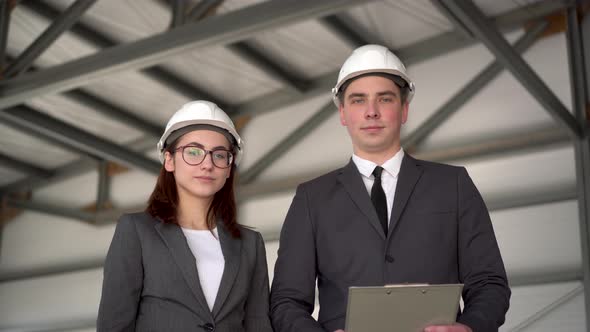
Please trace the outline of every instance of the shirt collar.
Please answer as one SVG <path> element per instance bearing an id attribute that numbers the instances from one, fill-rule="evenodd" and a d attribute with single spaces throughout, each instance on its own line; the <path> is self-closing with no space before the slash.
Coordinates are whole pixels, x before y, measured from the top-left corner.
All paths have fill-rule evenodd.
<path id="1" fill-rule="evenodd" d="M 400 149 L 393 157 L 386 161 L 381 165 L 387 173 L 389 173 L 392 177 L 397 178 L 400 171 L 402 161 L 405 154 L 403 149 Z M 371 161 L 364 159 L 360 157 L 353 153 L 352 159 L 359 171 L 362 175 L 368 178 L 372 178 L 372 173 L 377 164 Z"/>

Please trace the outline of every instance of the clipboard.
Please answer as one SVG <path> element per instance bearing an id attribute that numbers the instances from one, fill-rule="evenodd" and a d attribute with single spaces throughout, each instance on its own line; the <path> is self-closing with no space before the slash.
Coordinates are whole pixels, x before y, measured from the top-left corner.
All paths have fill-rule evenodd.
<path id="1" fill-rule="evenodd" d="M 411 332 L 421 332 L 428 325 L 443 325 L 455 323 L 460 301 L 463 284 L 441 284 L 437 285 L 419 284 L 403 284 L 401 285 L 390 285 L 378 287 L 350 287 L 349 290 L 345 331 L 350 332 L 381 332 L 388 331 Z"/>

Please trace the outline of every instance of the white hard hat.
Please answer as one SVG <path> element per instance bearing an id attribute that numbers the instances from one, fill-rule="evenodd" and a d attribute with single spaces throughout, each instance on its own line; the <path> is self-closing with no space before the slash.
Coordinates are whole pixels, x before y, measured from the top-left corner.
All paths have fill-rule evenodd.
<path id="1" fill-rule="evenodd" d="M 215 104 L 211 102 L 201 100 L 197 100 L 185 104 L 171 117 L 166 126 L 166 128 L 157 145 L 160 161 L 164 163 L 165 148 L 166 141 L 173 132 L 185 127 L 193 125 L 209 125 L 220 128 L 228 132 L 233 138 L 235 142 L 229 142 L 234 144 L 236 148 L 234 162 L 237 167 L 243 154 L 243 142 L 236 130 L 233 123 L 227 114 Z"/>
<path id="2" fill-rule="evenodd" d="M 411 79 L 407 75 L 405 67 L 401 60 L 386 47 L 379 45 L 365 45 L 354 50 L 344 63 L 341 68 L 336 86 L 332 90 L 333 100 L 337 107 L 339 106 L 338 93 L 343 84 L 349 80 L 358 76 L 369 73 L 382 73 L 391 74 L 399 77 L 407 83 L 409 90 L 407 98 L 408 104 L 411 100 L 415 92 L 415 86 Z"/>

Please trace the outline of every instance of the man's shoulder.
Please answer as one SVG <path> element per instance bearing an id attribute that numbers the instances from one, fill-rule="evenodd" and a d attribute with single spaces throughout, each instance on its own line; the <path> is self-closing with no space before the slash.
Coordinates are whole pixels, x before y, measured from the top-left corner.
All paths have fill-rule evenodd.
<path id="1" fill-rule="evenodd" d="M 304 182 L 300 183 L 300 186 L 305 187 L 323 187 L 335 183 L 338 179 L 339 174 L 341 174 L 343 170 L 346 166 L 344 167 L 338 168 L 328 172 L 320 175 L 314 178 Z"/>
<path id="2" fill-rule="evenodd" d="M 464 166 L 459 166 L 448 164 L 430 161 L 419 159 L 417 159 L 411 156 L 406 156 L 411 159 L 409 160 L 416 165 L 421 168 L 425 171 L 427 171 L 445 174 L 445 173 L 450 174 L 456 174 L 464 169 Z"/>

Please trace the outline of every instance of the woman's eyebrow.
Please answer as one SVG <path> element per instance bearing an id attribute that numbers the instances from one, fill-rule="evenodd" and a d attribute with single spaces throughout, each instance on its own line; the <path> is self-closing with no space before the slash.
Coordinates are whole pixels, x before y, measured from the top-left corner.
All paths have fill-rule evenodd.
<path id="1" fill-rule="evenodd" d="M 194 146 L 205 149 L 205 147 L 204 145 L 197 142 L 190 142 L 185 145 L 186 146 Z M 214 147 L 209 150 L 217 150 L 221 149 L 225 150 L 229 150 L 229 148 L 225 146 L 221 145 Z"/>

